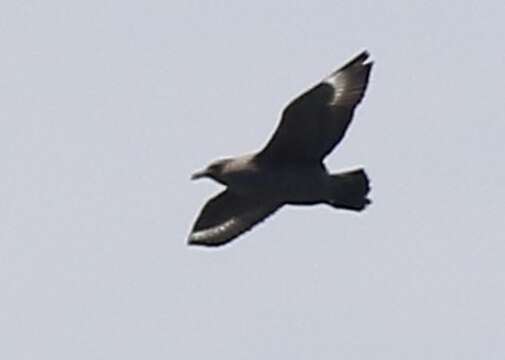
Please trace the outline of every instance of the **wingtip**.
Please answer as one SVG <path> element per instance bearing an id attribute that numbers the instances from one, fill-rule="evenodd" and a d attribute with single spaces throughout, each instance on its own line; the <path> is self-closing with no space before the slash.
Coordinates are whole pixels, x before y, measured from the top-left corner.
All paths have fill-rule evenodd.
<path id="1" fill-rule="evenodd" d="M 369 51 L 365 49 L 340 68 L 340 70 L 343 70 L 356 65 L 358 64 L 363 65 L 370 66 L 374 63 L 372 62 L 364 63 L 369 59 L 370 55 Z"/>
<path id="2" fill-rule="evenodd" d="M 187 240 L 187 246 L 192 247 L 193 247 L 216 248 L 224 245 L 228 243 L 229 242 L 210 242 L 196 239 L 191 235 L 190 235 Z"/>
<path id="3" fill-rule="evenodd" d="M 197 244 L 191 236 L 190 235 L 187 239 L 186 243 L 188 246 L 192 246 L 197 245 Z"/>
<path id="4" fill-rule="evenodd" d="M 362 61 L 364 61 L 370 57 L 370 52 L 366 49 L 362 50 L 356 57 L 362 59 L 364 60 Z"/>
<path id="5" fill-rule="evenodd" d="M 190 234 L 187 239 L 187 245 L 192 247 L 197 246 L 203 246 L 207 245 L 206 243 L 199 241 L 193 237 L 193 234 Z"/>

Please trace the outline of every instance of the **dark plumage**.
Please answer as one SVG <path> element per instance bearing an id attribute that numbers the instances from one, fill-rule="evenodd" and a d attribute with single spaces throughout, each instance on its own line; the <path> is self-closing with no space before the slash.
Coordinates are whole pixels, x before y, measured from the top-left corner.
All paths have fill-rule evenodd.
<path id="1" fill-rule="evenodd" d="M 189 244 L 209 246 L 217 246 L 226 244 L 264 219 L 285 204 L 308 205 L 323 203 L 337 208 L 361 211 L 371 202 L 366 197 L 369 191 L 369 181 L 363 169 L 330 175 L 323 163 L 324 159 L 343 138 L 353 116 L 354 110 L 364 96 L 373 62 L 366 62 L 369 56 L 368 52 L 364 51 L 309 90 L 294 100 L 285 108 L 279 125 L 269 142 L 259 153 L 250 155 L 216 161 L 204 170 L 193 175 L 192 179 L 209 177 L 226 186 L 225 190 L 207 202 L 195 223 L 189 237 Z"/>

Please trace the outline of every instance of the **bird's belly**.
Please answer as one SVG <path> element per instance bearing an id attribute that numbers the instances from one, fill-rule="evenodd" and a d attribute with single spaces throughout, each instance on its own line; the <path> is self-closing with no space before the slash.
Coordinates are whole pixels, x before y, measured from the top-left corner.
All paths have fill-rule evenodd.
<path id="1" fill-rule="evenodd" d="M 236 174 L 228 179 L 228 187 L 233 191 L 248 196 L 255 196 L 276 202 L 291 204 L 313 204 L 323 202 L 328 192 L 327 176 L 319 172 L 309 172 L 277 171 L 279 172 L 257 173 L 248 173 Z"/>

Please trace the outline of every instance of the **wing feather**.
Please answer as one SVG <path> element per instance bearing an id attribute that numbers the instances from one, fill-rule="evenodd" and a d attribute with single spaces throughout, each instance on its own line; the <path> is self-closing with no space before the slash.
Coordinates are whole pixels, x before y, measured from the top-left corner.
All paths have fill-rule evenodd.
<path id="1" fill-rule="evenodd" d="M 211 246 L 213 247 L 223 245 L 231 241 L 243 233 L 247 231 L 273 213 L 279 206 L 258 199 L 243 197 L 226 190 L 209 200 L 205 205 L 199 215 L 194 225 L 188 240 L 189 244 L 194 245 Z"/>
<path id="2" fill-rule="evenodd" d="M 318 84 L 291 102 L 284 110 L 278 127 L 270 140 L 265 147 L 256 157 L 261 161 L 276 161 L 319 162 L 323 160 L 343 138 L 353 116 L 354 110 L 364 97 L 373 62 L 366 62 L 369 56 L 368 52 L 364 51 L 324 79 Z"/>

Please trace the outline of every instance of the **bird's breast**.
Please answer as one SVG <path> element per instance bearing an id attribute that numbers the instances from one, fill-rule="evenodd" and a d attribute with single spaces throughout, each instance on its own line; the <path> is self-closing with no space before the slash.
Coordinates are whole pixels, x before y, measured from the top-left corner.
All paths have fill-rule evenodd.
<path id="1" fill-rule="evenodd" d="M 226 183 L 230 190 L 246 196 L 256 196 L 281 203 L 302 204 L 311 204 L 322 202 L 326 197 L 328 186 L 328 173 L 319 169 L 308 169 L 284 168 L 282 169 L 256 169 L 253 171 L 241 171 L 228 174 L 226 179 Z"/>

